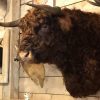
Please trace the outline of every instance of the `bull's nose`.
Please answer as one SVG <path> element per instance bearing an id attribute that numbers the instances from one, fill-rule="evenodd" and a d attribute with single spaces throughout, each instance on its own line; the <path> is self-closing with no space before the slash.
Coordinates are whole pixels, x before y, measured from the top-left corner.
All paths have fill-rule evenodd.
<path id="1" fill-rule="evenodd" d="M 29 61 L 33 59 L 31 51 L 22 51 L 19 53 L 19 57 L 21 61 Z"/>
<path id="2" fill-rule="evenodd" d="M 29 56 L 29 52 L 23 51 L 22 50 L 19 54 L 19 56 L 21 59 L 25 59 L 24 58 Z"/>

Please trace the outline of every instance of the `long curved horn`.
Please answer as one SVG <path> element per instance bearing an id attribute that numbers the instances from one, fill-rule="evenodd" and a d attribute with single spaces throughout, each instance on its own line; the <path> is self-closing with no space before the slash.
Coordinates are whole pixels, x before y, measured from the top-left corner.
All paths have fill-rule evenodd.
<path id="1" fill-rule="evenodd" d="M 93 2 L 88 0 L 86 1 L 93 5 L 98 6 L 100 6 L 100 0 L 93 0 L 96 2 Z"/>
<path id="2" fill-rule="evenodd" d="M 27 5 L 40 9 L 44 10 L 51 13 L 55 15 L 56 14 L 60 14 L 61 10 L 61 8 L 56 6 L 57 7 L 52 7 L 48 5 L 36 5 L 36 4 L 24 3 Z"/>
<path id="3" fill-rule="evenodd" d="M 0 22 L 0 26 L 7 27 L 18 27 L 20 22 L 20 19 L 18 19 L 18 20 L 10 22 Z"/>
<path id="4" fill-rule="evenodd" d="M 94 0 L 94 1 L 100 5 L 100 0 Z"/>

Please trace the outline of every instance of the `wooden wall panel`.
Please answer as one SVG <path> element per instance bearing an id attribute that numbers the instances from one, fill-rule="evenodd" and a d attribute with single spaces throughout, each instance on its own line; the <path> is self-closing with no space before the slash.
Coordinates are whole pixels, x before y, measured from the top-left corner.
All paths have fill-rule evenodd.
<path id="1" fill-rule="evenodd" d="M 18 28 L 14 28 L 11 32 L 10 37 L 10 57 L 9 61 L 10 59 L 9 64 L 10 62 L 9 71 L 9 82 L 8 84 L 4 84 L 3 87 L 3 95 L 2 93 L 3 97 L 3 100 L 13 100 L 11 99 L 16 100 L 16 99 L 18 100 L 18 87 L 19 73 L 19 63 L 14 61 L 14 58 L 16 55 L 15 45 L 17 44 L 17 40 L 19 35 L 18 36 L 19 31 Z M 20 15 L 20 0 L 9 0 L 10 6 L 9 11 L 5 19 L 5 21 L 10 21 L 18 19 Z"/>
<path id="2" fill-rule="evenodd" d="M 65 6 L 72 9 L 76 8 L 74 9 L 80 9 L 84 11 L 94 12 L 99 13 L 100 13 L 100 7 L 94 6 L 90 4 L 86 1 L 84 1 L 82 2 L 68 6 Z M 81 0 L 56 0 L 56 6 L 60 6 L 60 7 L 74 3 L 79 1 L 83 1 Z"/>
<path id="3" fill-rule="evenodd" d="M 23 92 L 36 93 L 43 93 L 58 94 L 68 94 L 69 96 L 69 94 L 66 90 L 64 85 L 62 77 L 46 77 L 46 79 L 45 79 L 43 88 L 42 88 L 39 86 L 35 84 L 34 83 L 30 78 L 20 78 L 19 85 L 19 92 Z"/>
<path id="4" fill-rule="evenodd" d="M 2 99 L 2 84 L 0 84 L 0 100 Z"/>
<path id="5" fill-rule="evenodd" d="M 87 100 L 98 100 L 100 98 L 96 97 L 87 97 Z"/>
<path id="6" fill-rule="evenodd" d="M 51 100 L 76 100 L 76 99 L 70 96 L 64 95 L 53 95 Z"/>
<path id="7" fill-rule="evenodd" d="M 24 99 L 25 100 L 26 96 L 25 96 L 26 94 L 29 99 L 30 100 L 51 100 L 52 96 L 49 94 L 33 94 L 25 93 L 27 94 L 23 93 L 20 93 L 19 95 L 20 99 Z"/>

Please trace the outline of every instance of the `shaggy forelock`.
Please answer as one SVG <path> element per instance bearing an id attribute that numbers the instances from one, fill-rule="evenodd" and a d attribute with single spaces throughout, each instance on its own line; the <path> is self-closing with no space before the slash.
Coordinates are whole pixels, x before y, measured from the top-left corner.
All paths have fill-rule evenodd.
<path id="1" fill-rule="evenodd" d="M 23 17 L 21 21 L 20 28 L 22 32 L 20 36 L 21 37 L 20 40 L 20 51 L 31 51 L 35 53 L 36 52 L 40 53 L 38 54 L 43 53 L 44 55 L 43 50 L 44 52 L 49 51 L 50 47 L 51 47 L 55 44 L 57 43 L 54 43 L 58 41 L 54 39 L 57 37 L 58 37 L 58 36 L 60 32 L 60 28 L 59 24 L 57 27 L 57 20 L 56 16 L 55 18 L 53 17 L 52 19 L 52 15 L 48 13 L 45 13 L 45 11 L 36 9 L 33 9 L 27 12 L 29 13 L 24 16 L 26 17 Z M 53 23 L 55 24 L 52 24 Z"/>

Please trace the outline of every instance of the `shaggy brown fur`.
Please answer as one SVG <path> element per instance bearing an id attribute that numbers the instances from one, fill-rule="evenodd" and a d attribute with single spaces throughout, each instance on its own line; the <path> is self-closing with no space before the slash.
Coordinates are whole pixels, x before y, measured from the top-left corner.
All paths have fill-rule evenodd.
<path id="1" fill-rule="evenodd" d="M 31 51 L 34 59 L 32 60 L 36 63 L 49 63 L 56 64 L 63 75 L 66 88 L 73 97 L 83 97 L 88 95 L 95 94 L 100 88 L 100 15 L 96 14 L 73 9 L 74 10 L 66 9 L 68 8 L 64 9 L 63 9 L 61 14 L 59 15 L 53 15 L 42 10 L 34 9 L 30 10 L 26 16 L 21 20 L 20 27 L 22 31 L 21 38 L 20 47 L 20 51 Z"/>

